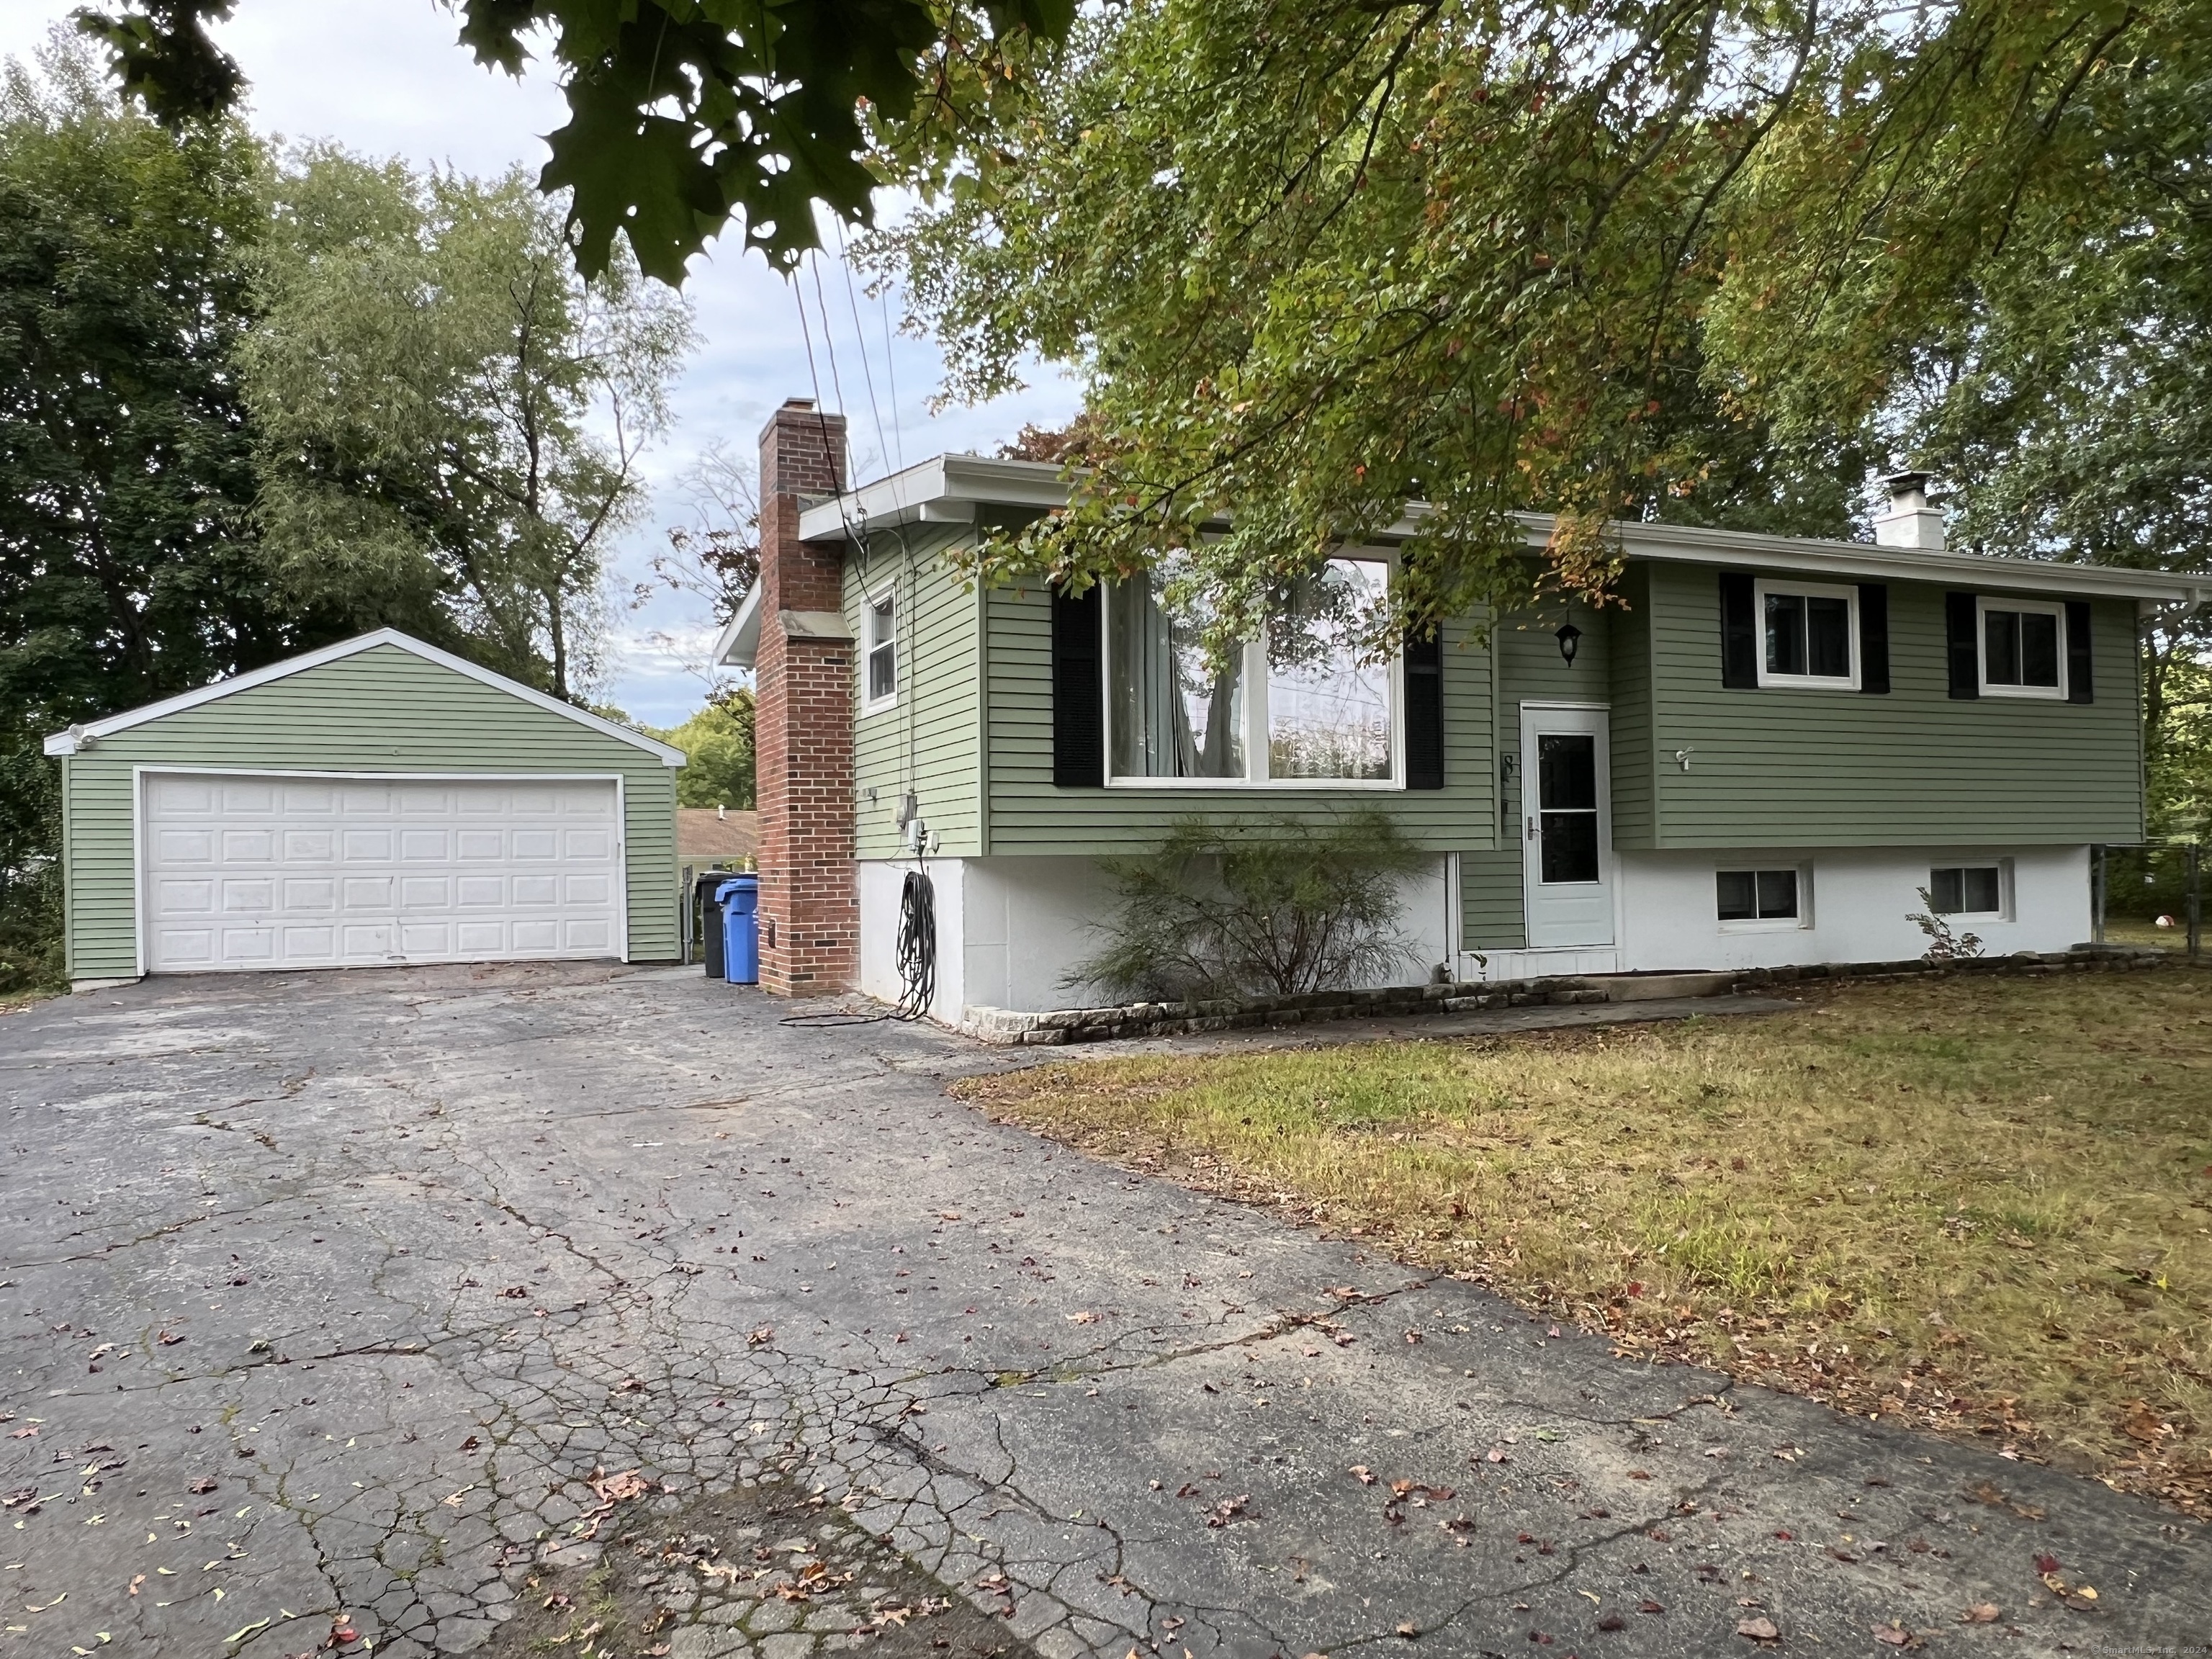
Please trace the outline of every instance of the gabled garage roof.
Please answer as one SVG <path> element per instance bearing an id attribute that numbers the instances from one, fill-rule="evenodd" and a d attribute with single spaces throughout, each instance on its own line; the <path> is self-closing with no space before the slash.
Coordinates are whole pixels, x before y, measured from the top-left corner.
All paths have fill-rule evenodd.
<path id="1" fill-rule="evenodd" d="M 50 757 L 72 755 L 98 739 L 380 647 L 402 650 L 654 756 L 670 768 L 685 764 L 684 751 L 492 672 L 398 630 L 386 628 L 284 659 L 173 697 L 69 728 L 44 739 L 44 752 Z"/>

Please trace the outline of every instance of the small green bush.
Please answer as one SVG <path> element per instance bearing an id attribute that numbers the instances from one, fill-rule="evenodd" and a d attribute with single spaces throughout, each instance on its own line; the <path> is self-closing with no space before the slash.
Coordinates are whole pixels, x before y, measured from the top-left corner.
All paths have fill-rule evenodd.
<path id="1" fill-rule="evenodd" d="M 1370 808 L 1345 814 L 1324 830 L 1285 816 L 1217 824 L 1202 817 L 1177 820 L 1158 853 L 1147 856 L 1101 860 L 1117 888 L 1114 912 L 1097 927 L 1103 947 L 1068 972 L 1063 985 L 1095 985 L 1112 996 L 1156 1000 L 1191 1000 L 1243 994 L 1291 994 L 1374 981 L 1414 963 L 1416 955 L 1399 932 L 1401 883 L 1425 862 L 1385 814 Z"/>

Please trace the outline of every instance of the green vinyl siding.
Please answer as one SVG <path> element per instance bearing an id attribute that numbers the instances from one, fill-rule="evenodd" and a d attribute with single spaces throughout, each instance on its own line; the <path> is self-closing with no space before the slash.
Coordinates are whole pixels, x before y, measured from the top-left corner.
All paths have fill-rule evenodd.
<path id="1" fill-rule="evenodd" d="M 1493 634 L 1498 690 L 1493 739 L 1497 757 L 1512 758 L 1512 781 L 1504 785 L 1498 832 L 1488 848 L 1462 854 L 1461 867 L 1463 947 L 1470 951 L 1522 948 L 1525 943 L 1522 884 L 1521 706 L 1524 701 L 1604 703 L 1613 694 L 1616 660 L 1614 635 L 1620 612 L 1574 605 L 1565 614 L 1515 614 L 1500 622 Z M 1564 619 L 1583 630 L 1571 666 L 1562 657 L 1557 630 Z M 1616 731 L 1613 762 L 1617 779 L 1620 761 Z"/>
<path id="2" fill-rule="evenodd" d="M 2131 601 L 2092 602 L 2094 702 L 1996 696 L 1957 701 L 1948 697 L 1943 585 L 1901 582 L 1888 584 L 1891 691 L 1886 695 L 1720 686 L 1717 572 L 1711 568 L 1653 562 L 1644 580 L 1646 604 L 1620 623 L 1644 629 L 1650 714 L 1631 714 L 1632 696 L 1616 698 L 1614 764 L 1618 779 L 1631 730 L 1642 751 L 1630 764 L 1654 778 L 1647 821 L 1615 823 L 1617 845 L 1658 848 L 1803 848 L 1991 842 L 2021 845 L 2131 841 L 2142 836 L 2142 803 L 2136 639 Z M 1695 750 L 1686 774 L 1670 757 L 1683 747 Z"/>
<path id="3" fill-rule="evenodd" d="M 858 855 L 865 860 L 896 857 L 904 850 L 896 823 L 901 798 L 909 787 L 943 856 L 973 856 L 981 852 L 977 595 L 945 556 L 965 531 L 944 526 L 924 526 L 917 530 L 872 537 L 865 557 L 849 558 L 845 568 L 845 613 L 854 640 L 854 771 Z M 866 713 L 867 610 L 871 598 L 896 589 L 900 681 L 896 704 L 874 713 Z"/>
<path id="4" fill-rule="evenodd" d="M 394 646 L 380 645 L 101 738 L 93 748 L 63 760 L 68 968 L 73 978 L 128 977 L 137 973 L 133 769 L 199 767 L 291 771 L 558 773 L 622 775 L 630 959 L 667 960 L 677 957 L 674 771 L 650 753 Z"/>
<path id="5" fill-rule="evenodd" d="M 1449 624 L 1444 631 L 1444 787 L 1440 790 L 1137 787 L 1062 789 L 1053 783 L 1050 599 L 1042 588 L 985 591 L 984 682 L 988 754 L 987 852 L 994 854 L 1121 854 L 1154 847 L 1176 818 L 1201 816 L 1219 819 L 1283 817 L 1311 824 L 1364 807 L 1380 807 L 1420 848 L 1437 854 L 1491 845 L 1495 810 L 1491 744 L 1492 679 L 1487 653 L 1468 623 Z"/>

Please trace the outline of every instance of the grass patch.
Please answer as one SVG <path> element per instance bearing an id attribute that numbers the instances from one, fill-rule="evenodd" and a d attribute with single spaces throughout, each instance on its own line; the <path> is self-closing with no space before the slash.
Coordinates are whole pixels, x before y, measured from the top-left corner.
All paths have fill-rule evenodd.
<path id="1" fill-rule="evenodd" d="M 1802 1011 L 1768 1018 L 1276 1052 L 1067 1063 L 960 1085 L 990 1111 L 1112 1160 L 1288 1212 L 1491 1285 L 1520 1302 L 1610 1333 L 1620 1352 L 1693 1359 L 1851 1410 L 1993 1437 L 2018 1451 L 2212 1516 L 2212 975 L 2177 968 L 2159 972 L 1849 985 L 1807 994 Z"/>

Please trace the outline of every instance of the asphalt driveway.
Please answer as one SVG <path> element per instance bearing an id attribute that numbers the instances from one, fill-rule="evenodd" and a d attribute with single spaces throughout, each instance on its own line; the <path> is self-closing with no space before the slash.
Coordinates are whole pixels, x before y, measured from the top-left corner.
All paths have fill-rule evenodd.
<path id="1" fill-rule="evenodd" d="M 944 1098 L 944 1075 L 1010 1062 L 927 1029 L 781 1027 L 763 999 L 671 973 L 503 969 L 165 981 L 0 1016 L 0 1101 L 7 1109 L 0 1279 L 7 1345 L 0 1401 L 0 1654 L 509 1653 L 566 1633 L 559 1651 L 802 1658 L 817 1651 L 1233 1654 L 1730 1654 L 2212 1652 L 2212 1553 L 2199 1526 L 2056 1472 L 1868 1424 L 1690 1370 L 1613 1360 L 1603 1342 L 1532 1322 L 1486 1294 L 1076 1157 Z"/>

